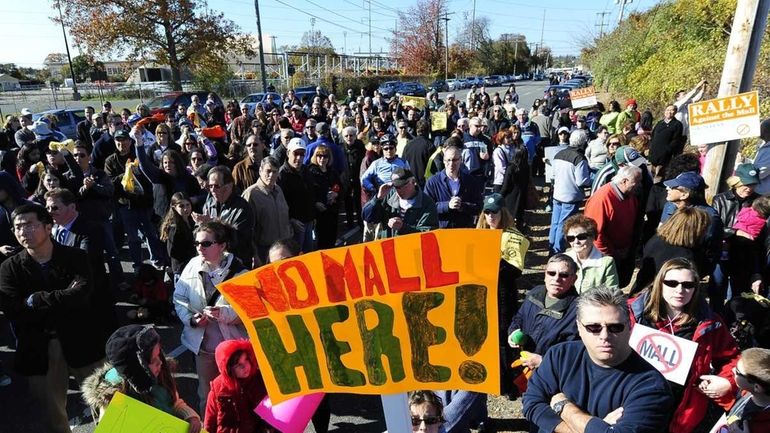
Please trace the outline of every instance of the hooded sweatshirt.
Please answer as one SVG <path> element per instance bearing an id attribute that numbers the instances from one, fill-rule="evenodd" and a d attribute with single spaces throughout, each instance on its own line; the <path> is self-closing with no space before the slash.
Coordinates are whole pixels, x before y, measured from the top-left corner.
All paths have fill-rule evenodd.
<path id="1" fill-rule="evenodd" d="M 263 421 L 255 414 L 254 409 L 267 394 L 266 390 L 251 344 L 248 340 L 225 340 L 217 346 L 215 353 L 215 360 L 220 373 L 211 383 L 211 387 L 206 406 L 204 426 L 209 433 L 250 433 L 262 431 L 265 425 Z M 245 379 L 238 379 L 230 375 L 227 368 L 228 361 L 237 353 L 241 351 L 245 352 L 251 364 L 251 375 Z"/>

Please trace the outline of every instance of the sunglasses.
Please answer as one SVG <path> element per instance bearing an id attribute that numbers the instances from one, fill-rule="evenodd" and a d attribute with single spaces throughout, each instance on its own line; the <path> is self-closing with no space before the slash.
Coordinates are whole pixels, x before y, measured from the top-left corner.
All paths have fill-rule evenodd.
<path id="1" fill-rule="evenodd" d="M 495 214 L 499 213 L 499 209 L 497 212 L 487 209 L 482 212 L 486 215 Z"/>
<path id="2" fill-rule="evenodd" d="M 594 335 L 599 335 L 605 327 L 609 333 L 614 334 L 619 334 L 625 330 L 625 324 L 619 323 L 608 324 L 604 325 L 600 324 L 580 324 L 590 333 Z"/>
<path id="3" fill-rule="evenodd" d="M 607 144 L 614 146 L 619 146 L 620 144 L 620 142 L 610 142 Z"/>
<path id="4" fill-rule="evenodd" d="M 412 416 L 411 419 L 412 426 L 419 426 L 423 421 L 427 425 L 433 425 L 437 424 L 441 422 L 441 417 L 437 416 L 428 416 L 422 417 Z"/>
<path id="5" fill-rule="evenodd" d="M 673 288 L 675 288 L 681 285 L 683 289 L 688 290 L 694 289 L 696 287 L 697 283 L 693 281 L 687 281 L 667 280 L 663 280 L 663 284 L 668 287 Z"/>
<path id="6" fill-rule="evenodd" d="M 395 147 L 391 146 L 383 146 L 382 149 L 384 151 L 390 151 L 395 150 Z"/>
<path id="7" fill-rule="evenodd" d="M 567 272 L 547 271 L 546 270 L 546 274 L 551 277 L 557 277 L 557 276 L 562 279 L 570 278 L 571 274 Z"/>
<path id="8" fill-rule="evenodd" d="M 327 158 L 330 156 L 327 154 L 316 154 L 316 157 L 319 158 Z"/>
<path id="9" fill-rule="evenodd" d="M 202 246 L 200 247 L 206 248 L 210 247 L 214 244 L 218 243 L 220 242 L 210 241 L 194 241 L 193 244 L 195 247 Z"/>
<path id="10" fill-rule="evenodd" d="M 585 241 L 590 236 L 586 233 L 579 233 L 581 234 L 573 235 L 566 235 L 565 237 L 568 243 L 573 243 L 576 239 L 580 241 Z"/>

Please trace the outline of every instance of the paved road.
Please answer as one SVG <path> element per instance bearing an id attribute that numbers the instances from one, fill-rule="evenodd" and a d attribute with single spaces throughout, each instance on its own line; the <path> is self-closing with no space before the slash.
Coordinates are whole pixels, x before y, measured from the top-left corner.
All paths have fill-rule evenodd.
<path id="1" fill-rule="evenodd" d="M 330 401 L 332 412 L 329 431 L 340 433 L 372 433 L 386 431 L 379 397 L 374 396 L 346 395 L 332 395 Z M 0 389 L 0 433 L 35 433 L 43 432 L 35 418 L 37 413 L 25 390 L 26 385 L 23 379 L 9 371 L 13 379 L 12 385 Z M 177 379 L 181 396 L 193 407 L 197 407 L 197 381 L 192 354 L 179 346 L 179 337 L 181 333 L 181 325 L 177 323 L 158 326 L 164 345 L 164 352 L 177 356 L 178 364 Z M 0 359 L 8 371 L 12 365 L 14 345 L 8 322 L 0 312 Z M 535 98 L 542 97 L 547 82 L 536 82 L 526 81 L 517 83 L 517 90 L 520 96 L 520 106 L 530 108 Z M 72 382 L 68 402 L 68 411 L 71 417 L 83 412 L 85 408 L 80 399 L 80 395 Z M 129 293 L 121 293 L 118 297 L 118 317 L 126 323 L 125 314 L 132 306 L 127 301 Z M 94 423 L 87 423 L 75 428 L 74 432 L 79 433 L 94 432 Z M 496 91 L 503 93 L 506 87 L 497 87 L 486 90 L 492 94 Z M 465 98 L 468 90 L 454 92 L 458 98 Z M 124 264 L 124 270 L 128 271 L 130 266 L 127 260 Z M 305 432 L 315 432 L 310 425 Z M 123 250 L 125 261 L 128 257 L 127 250 Z M 447 94 L 443 93 L 442 98 Z"/>

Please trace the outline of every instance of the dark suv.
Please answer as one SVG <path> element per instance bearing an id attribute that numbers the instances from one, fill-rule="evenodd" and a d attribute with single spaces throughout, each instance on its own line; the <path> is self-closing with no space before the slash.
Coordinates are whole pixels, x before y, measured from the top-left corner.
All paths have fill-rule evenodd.
<path id="1" fill-rule="evenodd" d="M 151 114 L 172 112 L 176 111 L 178 105 L 182 104 L 185 108 L 190 107 L 192 95 L 197 95 L 201 104 L 205 104 L 206 101 L 210 92 L 206 91 L 200 91 L 196 92 L 174 92 L 155 97 L 147 103 L 147 105 L 151 111 Z M 214 100 L 219 106 L 224 106 L 218 95 L 214 92 Z"/>

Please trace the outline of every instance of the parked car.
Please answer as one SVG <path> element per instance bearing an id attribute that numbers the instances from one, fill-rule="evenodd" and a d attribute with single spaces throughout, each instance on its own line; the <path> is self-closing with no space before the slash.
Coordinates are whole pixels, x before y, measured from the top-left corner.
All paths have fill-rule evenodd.
<path id="1" fill-rule="evenodd" d="M 498 75 L 492 75 L 484 77 L 484 85 L 487 86 L 497 86 L 501 85 L 502 81 Z"/>
<path id="2" fill-rule="evenodd" d="M 417 82 L 404 82 L 399 85 L 396 89 L 396 93 L 397 93 L 403 96 L 420 96 L 425 97 L 427 94 L 425 87 L 421 84 Z"/>
<path id="3" fill-rule="evenodd" d="M 388 81 L 381 84 L 378 89 L 379 93 L 385 98 L 388 99 L 394 96 L 397 88 L 401 85 L 401 81 Z"/>
<path id="4" fill-rule="evenodd" d="M 475 85 L 478 87 L 482 86 L 484 85 L 484 81 L 482 77 L 469 77 L 469 82 L 470 80 L 471 85 Z"/>
<path id="5" fill-rule="evenodd" d="M 243 98 L 240 102 L 241 105 L 246 104 L 251 115 L 254 115 L 255 109 L 257 104 L 261 104 L 266 101 L 266 96 L 271 95 L 274 103 L 281 107 L 282 105 L 282 99 L 280 94 L 273 92 L 268 92 L 267 94 L 259 92 L 261 93 L 254 93 L 250 94 Z"/>
<path id="6" fill-rule="evenodd" d="M 533 80 L 538 81 L 542 81 L 545 79 L 545 75 L 541 72 L 540 72 L 533 74 Z"/>
<path id="7" fill-rule="evenodd" d="M 447 87 L 447 91 L 454 91 L 459 90 L 463 88 L 463 84 L 462 80 L 456 79 L 450 79 L 446 81 Z"/>
<path id="8" fill-rule="evenodd" d="M 307 98 L 311 100 L 311 103 L 314 97 L 319 95 L 316 91 L 317 86 L 305 86 L 301 87 L 293 88 L 296 98 L 303 102 L 303 98 Z M 328 98 L 328 93 L 325 89 L 321 88 L 320 92 L 320 98 L 324 99 Z"/>
<path id="9" fill-rule="evenodd" d="M 52 114 L 56 116 L 56 124 L 58 129 L 69 138 L 73 139 L 77 139 L 77 125 L 80 121 L 85 120 L 85 114 L 83 109 L 55 109 L 53 110 L 49 110 L 42 112 L 33 114 L 32 119 L 36 121 L 45 115 Z"/>
<path id="10" fill-rule="evenodd" d="M 428 90 L 434 90 L 438 92 L 442 92 L 449 91 L 449 89 L 446 81 L 442 80 L 435 80 L 428 86 Z"/>
<path id="11" fill-rule="evenodd" d="M 192 101 L 191 102 L 192 95 L 198 95 L 201 104 L 205 103 L 210 92 L 206 91 L 198 91 L 196 92 L 173 92 L 158 96 L 149 101 L 146 105 L 148 106 L 152 114 L 160 113 L 175 112 L 179 104 L 183 105 L 185 107 L 189 107 Z M 216 93 L 214 93 L 214 101 L 221 106 L 223 106 L 222 101 Z"/>
<path id="12" fill-rule="evenodd" d="M 544 93 L 544 97 L 549 94 L 551 88 L 555 88 L 557 90 L 557 94 L 559 98 L 559 102 L 560 108 L 571 108 L 571 101 L 569 91 L 575 89 L 569 86 L 559 85 L 551 85 L 546 88 Z"/>

